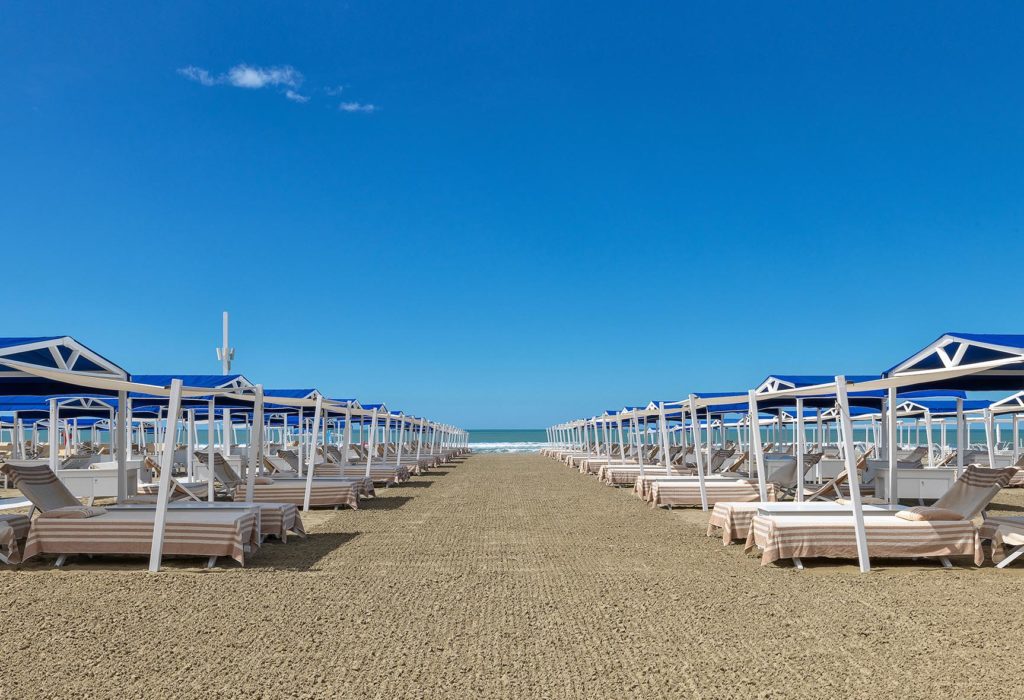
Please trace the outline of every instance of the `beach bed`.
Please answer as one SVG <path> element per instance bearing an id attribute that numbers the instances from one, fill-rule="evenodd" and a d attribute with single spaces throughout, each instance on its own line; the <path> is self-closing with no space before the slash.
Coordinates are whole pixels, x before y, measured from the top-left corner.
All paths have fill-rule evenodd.
<path id="1" fill-rule="evenodd" d="M 26 544 L 24 560 L 43 554 L 58 555 L 58 565 L 62 564 L 66 556 L 79 554 L 100 555 L 104 554 L 149 556 L 153 538 L 155 509 L 139 508 L 110 509 L 92 517 L 76 518 L 54 517 L 49 513 L 42 514 L 33 521 Z M 204 510 L 168 508 L 163 546 L 163 555 L 203 557 L 208 558 L 208 566 L 212 566 L 218 557 L 228 556 L 244 566 L 246 555 L 258 549 L 260 542 L 257 508 Z"/>
<path id="2" fill-rule="evenodd" d="M 819 514 L 824 515 L 850 513 L 850 506 L 829 501 L 801 502 L 786 501 L 773 503 L 749 502 L 716 502 L 709 518 L 707 533 L 709 537 L 720 534 L 724 544 L 747 539 L 754 516 L 759 512 L 770 514 Z M 865 515 L 891 515 L 895 510 L 904 509 L 905 506 L 886 506 L 874 504 L 861 506 Z"/>
<path id="3" fill-rule="evenodd" d="M 782 559 L 793 559 L 797 566 L 805 558 L 835 558 L 856 560 L 858 556 L 853 515 L 846 514 L 811 514 L 798 516 L 759 511 L 753 516 L 746 540 L 745 551 L 761 550 L 761 564 L 766 565 Z M 905 558 L 965 556 L 971 558 L 979 567 L 985 557 L 978 532 L 972 521 L 908 521 L 889 514 L 864 519 L 869 557 Z"/>

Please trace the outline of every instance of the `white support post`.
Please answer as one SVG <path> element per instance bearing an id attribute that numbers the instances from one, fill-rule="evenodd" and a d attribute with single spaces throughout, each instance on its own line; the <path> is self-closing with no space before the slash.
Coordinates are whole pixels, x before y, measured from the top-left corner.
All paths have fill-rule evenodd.
<path id="1" fill-rule="evenodd" d="M 927 460 L 928 468 L 934 468 L 935 465 L 932 447 L 933 447 L 933 427 L 932 418 L 930 410 L 926 409 L 925 412 L 926 436 L 927 454 Z"/>
<path id="2" fill-rule="evenodd" d="M 50 468 L 55 475 L 57 474 L 60 462 L 58 453 L 59 449 L 59 416 L 57 399 L 51 398 L 49 401 L 49 413 L 47 434 L 49 447 L 49 453 L 48 460 Z"/>
<path id="3" fill-rule="evenodd" d="M 994 426 L 992 409 L 986 408 L 984 411 L 984 423 L 986 439 L 986 443 L 989 466 L 993 468 L 996 466 L 995 459 Z"/>
<path id="4" fill-rule="evenodd" d="M 400 423 L 399 428 L 397 449 L 396 452 L 396 466 L 401 467 L 402 462 L 403 442 L 405 435 L 405 428 L 406 420 L 404 415 L 401 415 L 399 419 Z"/>
<path id="5" fill-rule="evenodd" d="M 847 482 L 849 486 L 851 507 L 854 523 L 856 541 L 860 571 L 865 574 L 870 571 L 869 553 L 867 548 L 866 535 L 859 482 L 860 478 L 856 466 L 857 459 L 854 444 L 854 438 L 847 391 L 847 384 L 845 376 L 836 376 L 836 393 L 840 416 L 842 439 L 845 445 L 845 461 L 848 478 Z"/>
<path id="6" fill-rule="evenodd" d="M 1020 458 L 1019 421 L 1019 414 L 1015 413 L 1012 416 L 1012 427 L 1013 443 L 1012 456 L 1013 464 L 1017 464 Z"/>
<path id="7" fill-rule="evenodd" d="M 211 397 L 208 402 L 208 424 L 207 447 L 207 500 L 212 504 L 215 499 L 214 474 L 215 453 L 216 455 L 215 444 L 216 433 L 215 410 L 215 398 Z"/>
<path id="8" fill-rule="evenodd" d="M 307 471 L 303 507 L 304 512 L 309 512 L 314 475 L 315 448 L 311 447 Z M 316 398 L 315 411 L 312 428 L 312 446 L 316 443 L 321 418 L 323 397 L 318 393 Z"/>
<path id="9" fill-rule="evenodd" d="M 223 426 L 222 431 L 223 443 L 222 447 L 225 458 L 229 457 L 231 453 L 234 435 L 231 412 L 230 408 L 225 407 L 222 411 L 222 420 Z"/>
<path id="10" fill-rule="evenodd" d="M 689 394 L 689 409 L 693 428 L 694 446 L 697 467 L 698 483 L 701 500 L 702 510 L 706 512 L 708 508 L 707 487 L 705 482 L 704 459 L 697 404 L 697 398 L 695 394 Z"/>
<path id="11" fill-rule="evenodd" d="M 886 491 L 888 495 L 890 504 L 895 506 L 898 502 L 897 456 L 897 424 L 898 420 L 897 409 L 897 387 L 890 387 L 887 391 L 887 406 L 888 410 L 887 417 L 888 450 L 887 455 L 888 463 L 887 486 Z"/>
<path id="12" fill-rule="evenodd" d="M 264 417 L 264 389 L 262 385 L 255 385 L 255 398 L 253 412 L 252 428 L 249 433 L 248 458 L 248 469 L 246 475 L 246 502 L 253 502 L 255 495 L 255 481 L 262 465 Z"/>
<path id="13" fill-rule="evenodd" d="M 160 458 L 161 468 L 159 479 L 158 494 L 154 522 L 149 568 L 149 572 L 156 572 L 160 569 L 168 503 L 171 492 L 171 474 L 173 466 L 174 446 L 174 431 L 173 427 L 176 423 L 181 409 L 182 385 L 182 379 L 174 378 L 171 383 L 167 415 L 168 428 L 165 432 L 165 441 L 163 453 Z"/>
<path id="14" fill-rule="evenodd" d="M 759 499 L 762 503 L 768 501 L 763 448 L 760 431 L 760 421 L 756 390 L 748 390 L 748 412 L 751 419 L 751 446 L 758 478 Z"/>
<path id="15" fill-rule="evenodd" d="M 956 397 L 956 419 L 957 441 L 957 476 L 963 473 L 965 465 L 965 454 L 969 444 L 969 436 L 964 415 L 963 402 L 962 398 Z"/>
<path id="16" fill-rule="evenodd" d="M 371 416 L 371 424 L 367 446 L 367 456 L 365 470 L 365 478 L 370 478 L 373 455 L 376 447 L 375 441 L 376 439 L 376 432 L 378 421 L 378 408 L 373 408 Z M 433 452 L 433 435 L 432 440 L 431 452 Z"/>
<path id="17" fill-rule="evenodd" d="M 117 472 L 118 494 L 118 502 L 124 502 L 129 496 L 127 489 L 127 475 L 128 447 L 130 443 L 128 431 L 129 427 L 128 423 L 129 419 L 128 395 L 127 391 L 119 391 L 116 413 L 116 425 L 112 420 L 111 427 L 111 450 L 115 455 Z"/>
<path id="18" fill-rule="evenodd" d="M 803 398 L 796 398 L 796 440 L 797 478 L 797 484 L 796 501 L 803 501 L 805 479 L 804 474 L 805 466 L 806 436 L 805 432 Z"/>
<path id="19" fill-rule="evenodd" d="M 195 413 L 194 409 L 189 409 L 187 413 L 188 418 L 187 422 L 186 459 L 187 472 L 189 479 L 194 479 L 194 456 L 193 454 L 195 446 L 194 435 L 195 437 Z"/>
<path id="20" fill-rule="evenodd" d="M 669 443 L 668 436 L 668 429 L 664 402 L 659 402 L 658 407 L 659 414 L 658 418 L 659 424 L 659 434 L 662 463 L 665 467 L 666 476 L 671 474 L 671 464 Z"/>

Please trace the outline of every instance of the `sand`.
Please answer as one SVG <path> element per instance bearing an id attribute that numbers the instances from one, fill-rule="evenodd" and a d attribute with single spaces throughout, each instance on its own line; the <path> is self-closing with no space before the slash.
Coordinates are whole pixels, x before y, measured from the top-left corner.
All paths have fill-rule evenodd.
<path id="1" fill-rule="evenodd" d="M 761 567 L 757 560 L 704 535 L 705 517 L 697 510 L 651 510 L 625 489 L 610 488 L 537 455 L 480 455 L 387 491 L 361 511 L 317 512 L 307 518 L 312 534 L 303 542 L 267 545 L 244 570 L 233 564 L 205 572 L 193 561 L 175 562 L 159 575 L 146 574 L 143 561 L 75 563 L 58 572 L 40 563 L 0 572 L 6 604 L 0 644 L 5 670 L 0 676 L 1 697 L 357 697 L 361 698 L 896 697 L 1004 697 L 1024 695 L 1013 652 L 1024 647 L 1024 626 L 1018 618 L 1024 571 L 960 566 L 948 572 L 931 563 L 883 563 L 867 577 L 850 565 L 816 565 L 801 573 L 785 567 Z M 1017 492 L 999 497 L 1006 510 L 1024 511 L 1024 494 Z"/>

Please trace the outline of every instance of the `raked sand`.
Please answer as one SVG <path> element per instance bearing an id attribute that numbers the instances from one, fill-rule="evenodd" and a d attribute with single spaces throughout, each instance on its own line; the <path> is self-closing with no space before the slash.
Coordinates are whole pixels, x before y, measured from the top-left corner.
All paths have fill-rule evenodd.
<path id="1" fill-rule="evenodd" d="M 933 563 L 883 564 L 865 577 L 852 566 L 816 565 L 803 572 L 768 566 L 706 536 L 701 512 L 651 510 L 626 490 L 615 490 L 536 455 L 480 455 L 385 492 L 362 511 L 318 512 L 306 518 L 312 533 L 306 541 L 267 545 L 245 570 L 233 564 L 208 572 L 179 561 L 157 576 L 146 574 L 141 559 L 124 565 L 71 563 L 63 572 L 36 563 L 0 572 L 4 601 L 0 697 L 330 697 L 395 698 L 866 697 L 1020 697 L 1024 688 L 1016 657 L 1024 646 L 1024 567 L 1004 571 L 963 565 L 946 572 Z M 999 498 L 1008 509 L 1024 512 L 1024 495 L 1017 491 Z"/>

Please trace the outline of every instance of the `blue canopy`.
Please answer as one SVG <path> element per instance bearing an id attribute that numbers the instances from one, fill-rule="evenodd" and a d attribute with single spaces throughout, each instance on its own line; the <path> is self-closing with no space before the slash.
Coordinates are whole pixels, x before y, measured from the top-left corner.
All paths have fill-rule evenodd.
<path id="1" fill-rule="evenodd" d="M 951 388 L 972 391 L 1014 391 L 1024 389 L 1024 335 L 1012 334 L 985 334 L 950 332 L 943 335 L 906 359 L 887 370 L 883 375 L 888 377 L 914 371 L 962 367 L 999 360 L 1010 360 L 1017 357 L 1022 359 L 1018 362 L 1009 362 L 1002 366 L 963 376 L 921 383 L 918 388 Z"/>
<path id="2" fill-rule="evenodd" d="M 92 376 L 124 380 L 128 379 L 128 372 L 69 336 L 46 336 L 42 337 L 0 337 L 0 395 L 46 396 L 81 393 L 82 388 L 71 382 L 63 382 L 36 376 L 4 365 L 3 360 L 9 360 L 36 366 L 42 369 L 87 373 Z M 88 389 L 89 393 L 111 395 L 117 392 L 94 389 Z"/>

